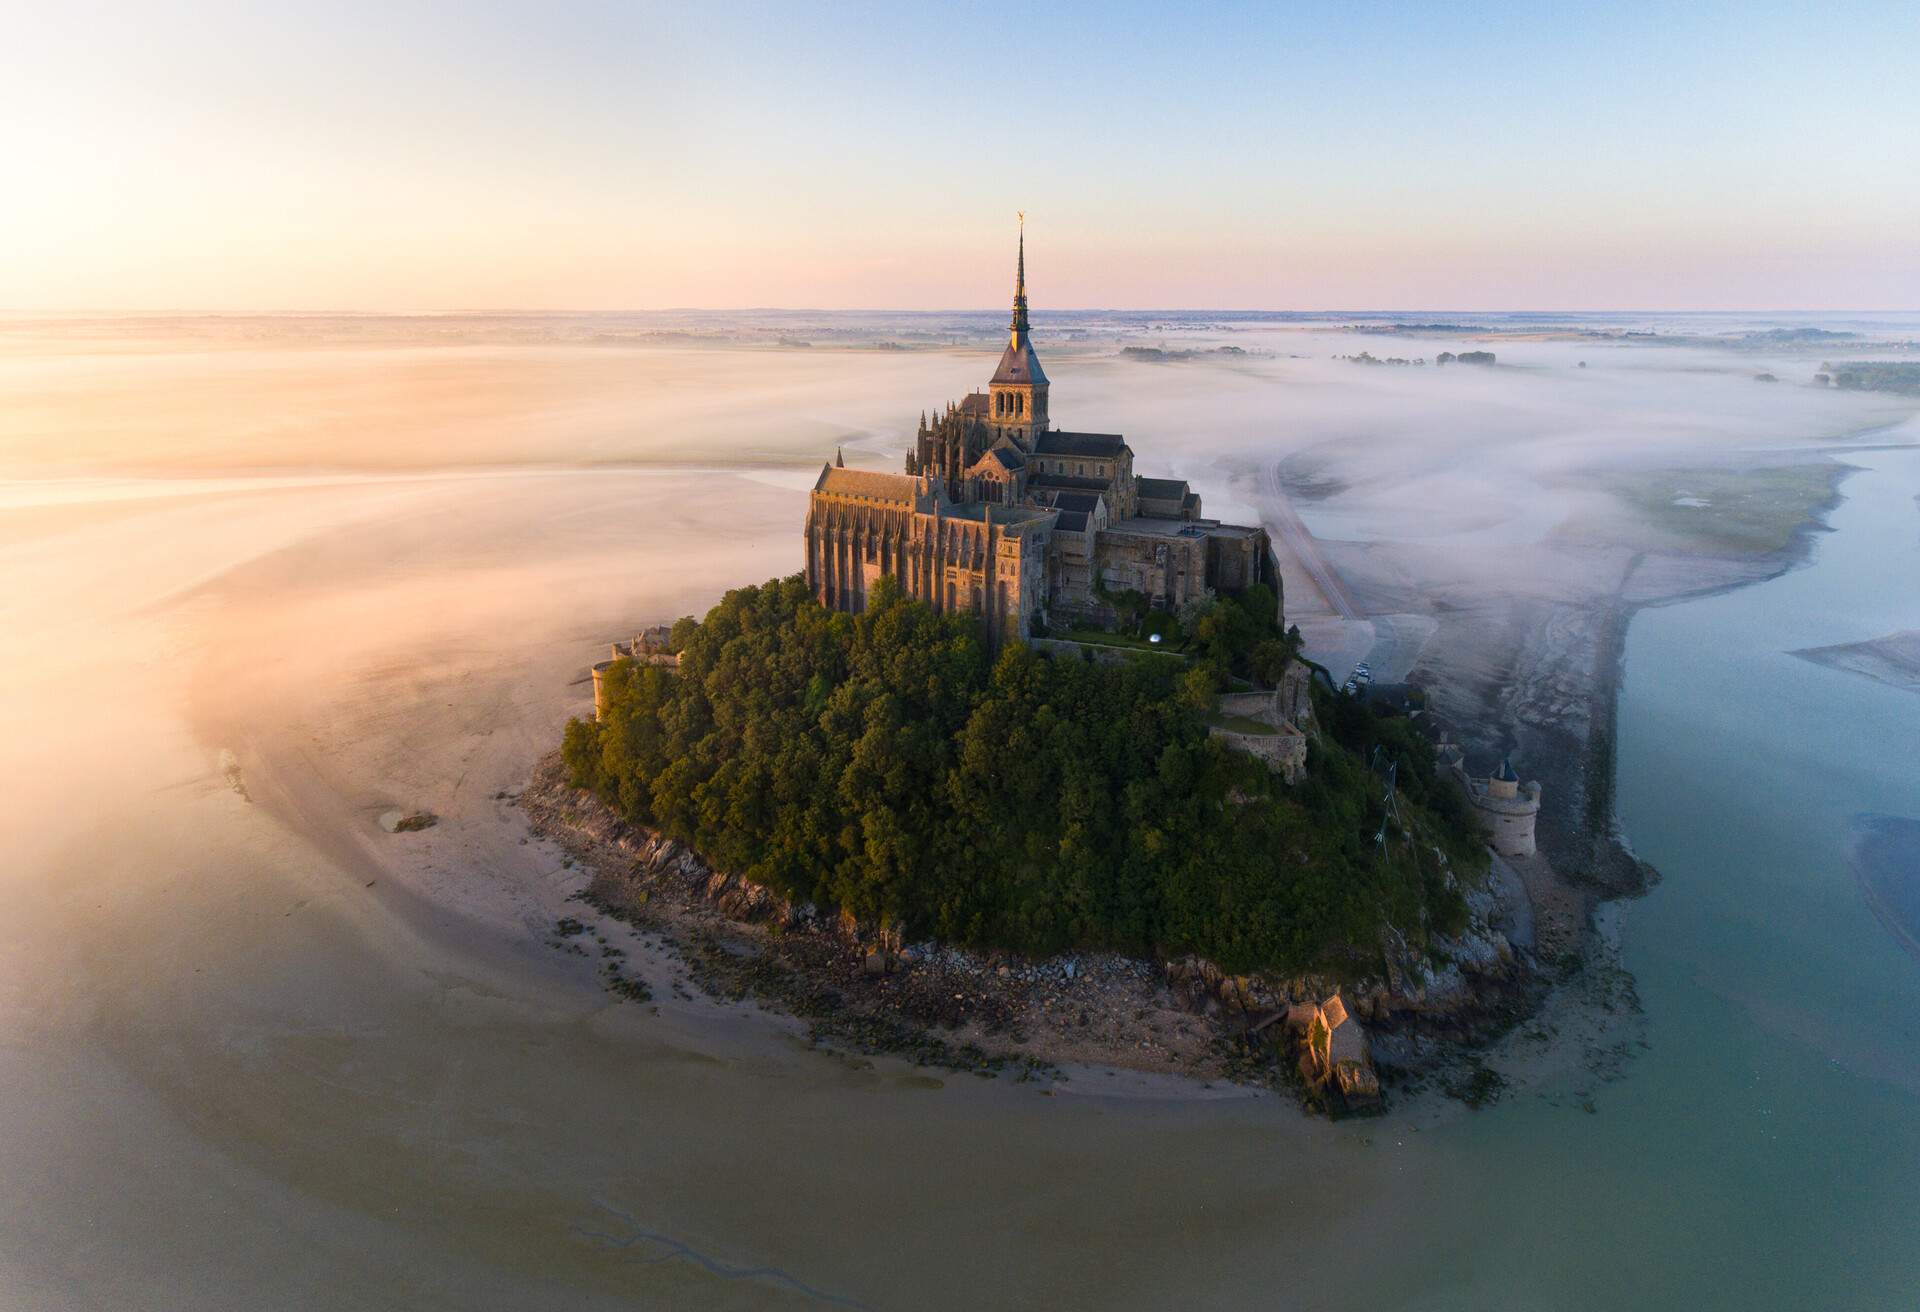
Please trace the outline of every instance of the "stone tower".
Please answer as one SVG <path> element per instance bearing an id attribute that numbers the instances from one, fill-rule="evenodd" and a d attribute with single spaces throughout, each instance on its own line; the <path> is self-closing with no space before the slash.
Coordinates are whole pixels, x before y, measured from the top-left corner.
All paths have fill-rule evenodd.
<path id="1" fill-rule="evenodd" d="M 1495 773 L 1485 778 L 1470 776 L 1466 770 L 1464 753 L 1457 745 L 1444 741 L 1436 747 L 1440 760 L 1449 767 L 1466 792 L 1467 797 L 1488 837 L 1489 845 L 1503 857 L 1530 857 L 1536 852 L 1535 825 L 1541 807 L 1542 787 L 1536 780 L 1521 784 L 1509 758 L 1504 758 Z"/>
<path id="2" fill-rule="evenodd" d="M 989 424 L 995 436 L 1008 436 L 1025 451 L 1032 451 L 1034 434 L 1048 428 L 1048 380 L 1031 344 L 1024 279 L 1024 217 L 1022 213 L 1009 343 L 989 384 Z"/>

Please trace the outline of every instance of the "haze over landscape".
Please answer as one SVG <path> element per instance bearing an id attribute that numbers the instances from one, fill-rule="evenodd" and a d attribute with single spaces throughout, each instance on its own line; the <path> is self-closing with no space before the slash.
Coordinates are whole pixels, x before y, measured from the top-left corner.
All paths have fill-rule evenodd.
<path id="1" fill-rule="evenodd" d="M 856 10 L 343 6 L 301 13 L 212 5 L 20 11 L 0 67 L 0 157 L 15 180 L 0 230 L 0 778 L 0 1307 L 918 1307 L 1897 1307 L 1920 1283 L 1920 845 L 1920 669 L 1920 176 L 1896 165 L 1920 106 L 1907 66 L 1920 21 L 1898 6 L 1348 11 Z M 1252 1009 L 1156 1009 L 1173 1041 L 1100 1008 L 1111 977 L 1172 1000 L 1171 962 L 913 951 L 983 995 L 1033 979 L 1055 1011 L 997 1078 L 824 1032 L 786 997 L 727 982 L 779 942 L 609 912 L 553 753 L 612 644 L 805 566 L 802 530 L 823 464 L 894 473 L 914 449 L 915 421 L 985 384 L 1004 345 L 1020 205 L 1033 330 L 1062 426 L 1126 436 L 1143 476 L 1187 480 L 1210 516 L 1273 534 L 1289 624 L 1334 687 L 1363 660 L 1382 685 L 1414 684 L 1482 777 L 1503 757 L 1545 785 L 1540 859 L 1498 862 L 1471 905 L 1531 983 L 1499 1022 L 1425 1029 L 1368 1011 L 1386 1111 L 1339 1120 L 1304 1114 L 1284 1074 L 1244 1065 Z M 1439 999 L 1480 940 L 1461 932 L 1392 996 Z M 941 1033 L 1026 1044 L 963 1016 Z"/>

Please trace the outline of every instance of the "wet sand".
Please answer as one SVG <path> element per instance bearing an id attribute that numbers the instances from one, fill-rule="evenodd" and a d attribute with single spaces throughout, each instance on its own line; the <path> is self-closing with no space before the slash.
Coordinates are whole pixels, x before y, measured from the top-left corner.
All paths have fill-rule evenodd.
<path id="1" fill-rule="evenodd" d="M 1575 1272 L 1591 1306 L 1616 1305 L 1654 1292 L 1578 1236 L 1538 1229 L 1566 1199 L 1559 1157 L 1610 1128 L 1576 1105 L 1595 1080 L 1584 1055 L 1516 1105 L 1476 1117 L 1440 1104 L 1377 1126 L 1313 1122 L 1276 1098 L 1196 1103 L 1155 1087 L 1047 1098 L 1031 1087 L 821 1058 L 781 1019 L 666 994 L 656 1015 L 607 996 L 594 962 L 550 949 L 547 932 L 585 878 L 496 795 L 519 788 L 568 715 L 587 707 L 586 668 L 606 640 L 708 605 L 723 587 L 795 569 L 802 500 L 791 477 L 605 469 L 499 468 L 327 469 L 324 444 L 277 450 L 266 473 L 230 465 L 246 436 L 227 430 L 188 488 L 167 479 L 14 504 L 0 533 L 1 829 L 10 841 L 0 891 L 0 1290 L 17 1307 L 459 1307 L 1079 1305 L 1531 1306 Z M 433 829 L 388 835 L 377 821 L 390 808 L 435 812 Z M 1210 372 L 1152 384 L 1204 391 Z M 85 449 L 113 455 L 102 416 Z M 1573 1051 L 1541 1031 L 1543 1063 Z"/>
<path id="2" fill-rule="evenodd" d="M 1854 818 L 1850 860 L 1864 898 L 1880 923 L 1908 954 L 1920 961 L 1920 819 L 1864 813 Z"/>
<path id="3" fill-rule="evenodd" d="M 780 1022 L 699 999 L 664 999 L 657 1017 L 609 1000 L 589 963 L 553 954 L 544 935 L 582 880 L 494 794 L 517 787 L 587 691 L 578 681 L 594 638 L 692 608 L 727 582 L 790 568 L 794 494 L 731 479 L 732 522 L 694 563 L 675 550 L 692 488 L 668 477 L 617 485 L 599 477 L 467 480 L 152 501 L 47 540 L 63 562 L 24 603 L 63 657 L 38 669 L 11 652 L 27 681 L 8 701 L 11 826 L 37 841 L 11 869 L 5 969 L 6 1177 L 34 1182 L 5 1207 L 7 1287 L 98 1298 L 139 1287 L 144 1306 L 524 1306 L 535 1291 L 757 1305 L 813 1289 L 874 1303 L 903 1280 L 933 1301 L 960 1269 L 950 1238 L 995 1220 L 961 1199 L 1003 1197 L 996 1163 L 1012 1154 L 1033 1184 L 1136 1174 L 1135 1162 L 1089 1165 L 1112 1122 L 1065 1115 L 1032 1091 L 979 1084 L 929 1090 L 898 1062 L 856 1068 L 804 1051 Z M 1110 1261 L 1059 1262 L 1086 1216 L 1067 1211 L 1065 1232 L 1037 1223 L 986 1291 L 1119 1281 Z M 434 829 L 389 836 L 377 820 L 389 806 L 432 809 Z M 1336 1137 L 1294 1118 L 1266 1123 L 1261 1134 L 1332 1147 Z M 1201 1115 L 1174 1136 L 1223 1148 L 1238 1135 Z M 1103 1187 L 1102 1224 L 1130 1225 L 1127 1187 Z M 960 1148 L 984 1132 L 998 1145 L 988 1161 Z M 1171 1159 L 1156 1189 L 1189 1193 Z M 62 597 L 93 618 L 62 630 Z M 7 560 L 15 579 L 35 576 L 31 553 Z M 111 1265 L 89 1257 L 89 1233 L 117 1254 Z M 609 585 L 605 552 L 629 562 Z"/>
<path id="4" fill-rule="evenodd" d="M 1834 645 L 1799 650 L 1792 654 L 1807 660 L 1855 673 L 1904 690 L 1920 692 L 1920 632 L 1907 631 L 1864 642 Z"/>
<path id="5" fill-rule="evenodd" d="M 808 1052 L 788 1019 L 666 991 L 647 1009 L 611 999 L 592 960 L 554 951 L 549 932 L 585 879 L 508 804 L 567 716 L 588 706 L 585 666 L 601 639 L 695 608 L 727 583 L 790 569 L 800 498 L 768 483 L 728 479 L 729 520 L 696 559 L 676 549 L 710 474 L 368 481 L 145 499 L 76 522 L 1 559 L 40 629 L 8 655 L 23 677 L 5 703 L 12 831 L 33 836 L 8 874 L 4 965 L 6 1178 L 32 1182 L 0 1207 L 0 1274 L 31 1303 L 138 1291 L 142 1306 L 524 1306 L 562 1291 L 580 1307 L 687 1298 L 707 1307 L 846 1297 L 874 1307 L 1029 1300 L 1151 1305 L 1185 1292 L 1200 1270 L 1217 1296 L 1253 1298 L 1299 1271 L 1300 1253 L 1260 1239 L 1281 1224 L 1336 1267 L 1411 1204 L 1387 1180 L 1447 1170 L 1444 1157 L 1411 1164 L 1379 1151 L 1372 1131 L 1312 1121 L 1272 1094 L 1211 1104 L 1192 1082 L 1089 1070 L 1055 1091 Z M 378 817 L 393 807 L 437 814 L 432 829 L 388 835 Z M 1443 1102 L 1406 1116 L 1393 1135 L 1464 1114 Z M 1403 1274 L 1381 1271 L 1360 1286 L 1388 1291 Z"/>

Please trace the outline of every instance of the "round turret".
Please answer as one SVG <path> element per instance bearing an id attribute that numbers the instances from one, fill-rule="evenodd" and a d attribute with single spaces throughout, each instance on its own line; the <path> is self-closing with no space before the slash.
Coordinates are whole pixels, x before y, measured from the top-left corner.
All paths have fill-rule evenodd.
<path id="1" fill-rule="evenodd" d="M 605 685 L 605 673 L 615 662 L 611 660 L 596 663 L 591 668 L 591 673 L 595 720 L 605 719 L 608 704 L 608 695 Z"/>
<path id="2" fill-rule="evenodd" d="M 1468 776 L 1463 757 L 1456 746 L 1446 745 L 1440 754 L 1462 784 L 1494 851 L 1505 857 L 1528 857 L 1536 852 L 1535 825 L 1541 802 L 1541 785 L 1535 780 L 1522 786 L 1508 757 L 1491 776 L 1484 779 Z"/>

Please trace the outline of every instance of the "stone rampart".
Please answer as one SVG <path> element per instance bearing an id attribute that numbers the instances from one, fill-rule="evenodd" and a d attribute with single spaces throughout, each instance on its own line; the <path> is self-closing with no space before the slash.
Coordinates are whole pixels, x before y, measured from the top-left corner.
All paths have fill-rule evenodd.
<path id="1" fill-rule="evenodd" d="M 1089 659 L 1098 664 L 1119 665 L 1136 656 L 1154 660 L 1185 659 L 1179 653 L 1168 651 L 1156 651 L 1134 647 L 1084 642 L 1066 639 L 1030 638 L 1027 644 L 1034 650 L 1057 658 L 1072 659 Z"/>

